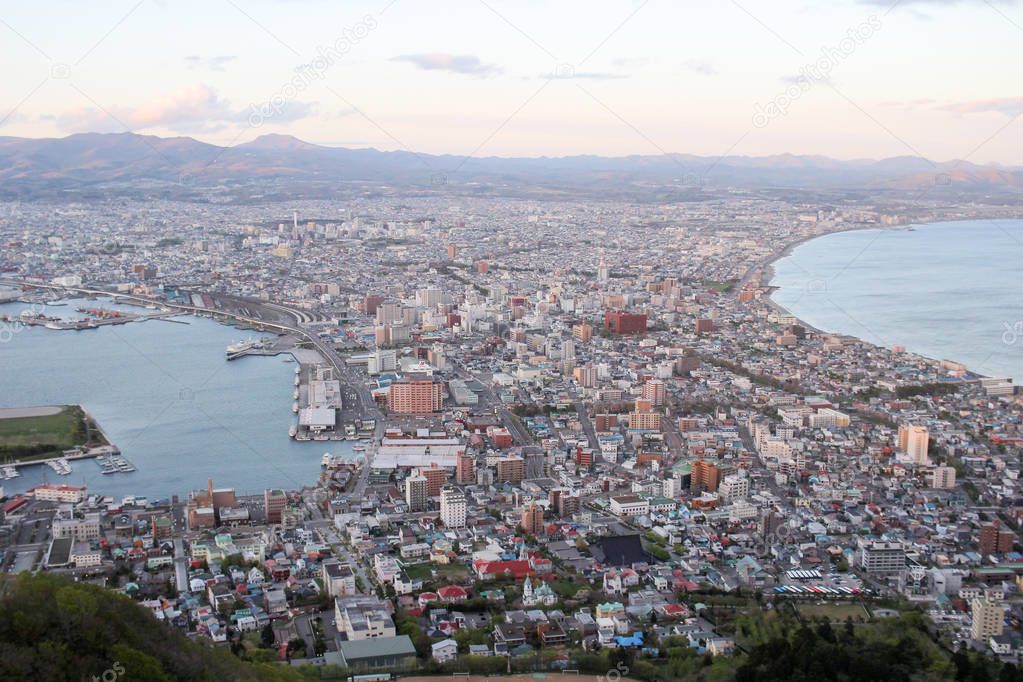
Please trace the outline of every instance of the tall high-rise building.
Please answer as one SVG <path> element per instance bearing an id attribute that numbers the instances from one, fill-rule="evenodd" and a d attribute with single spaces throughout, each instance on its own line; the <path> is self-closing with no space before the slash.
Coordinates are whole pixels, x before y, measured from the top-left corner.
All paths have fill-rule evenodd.
<path id="1" fill-rule="evenodd" d="M 720 476 L 720 471 L 716 465 L 706 460 L 700 459 L 692 462 L 691 469 L 690 486 L 692 491 L 697 493 L 702 492 L 715 492 L 718 488 Z"/>
<path id="2" fill-rule="evenodd" d="M 598 379 L 598 369 L 591 365 L 573 368 L 573 377 L 580 387 L 589 388 L 596 386 Z"/>
<path id="3" fill-rule="evenodd" d="M 382 296 L 378 295 L 366 295 L 363 302 L 363 308 L 366 315 L 375 317 L 379 307 L 386 299 Z"/>
<path id="4" fill-rule="evenodd" d="M 929 439 L 929 433 L 926 425 L 902 424 L 899 428 L 899 450 L 906 453 L 914 463 L 925 465 L 929 463 L 928 453 Z"/>
<path id="5" fill-rule="evenodd" d="M 592 339 L 593 329 L 592 325 L 584 321 L 572 326 L 572 337 L 581 343 L 587 343 Z"/>
<path id="6" fill-rule="evenodd" d="M 525 533 L 534 536 L 538 535 L 543 531 L 544 527 L 543 508 L 538 505 L 533 501 L 523 507 L 522 513 L 521 524 Z"/>
<path id="7" fill-rule="evenodd" d="M 461 528 L 466 525 L 467 507 L 467 502 L 464 493 L 460 490 L 451 486 L 446 486 L 441 490 L 440 497 L 440 510 L 441 520 L 445 527 L 452 528 Z"/>
<path id="8" fill-rule="evenodd" d="M 406 502 L 409 507 L 410 511 L 423 511 L 427 509 L 428 499 L 429 495 L 428 490 L 429 483 L 426 477 L 422 476 L 411 476 L 405 479 L 405 494 Z"/>
<path id="9" fill-rule="evenodd" d="M 430 497 L 435 497 L 439 495 L 443 487 L 447 481 L 447 471 L 443 468 L 435 466 L 429 467 L 420 467 L 414 473 L 419 476 L 423 477 L 428 481 L 427 494 Z"/>
<path id="10" fill-rule="evenodd" d="M 499 483 L 520 483 L 525 477 L 525 461 L 520 457 L 514 455 L 501 458 L 496 461 L 496 475 L 495 480 Z"/>
<path id="11" fill-rule="evenodd" d="M 415 296 L 416 300 L 416 304 L 422 307 L 433 309 L 437 307 L 443 300 L 443 291 L 438 287 L 428 287 L 417 290 Z"/>
<path id="12" fill-rule="evenodd" d="M 746 499 L 749 495 L 750 483 L 749 479 L 745 473 L 733 473 L 724 477 L 720 483 L 718 491 L 722 498 L 731 501 Z"/>
<path id="13" fill-rule="evenodd" d="M 443 405 L 443 385 L 430 379 L 405 379 L 391 384 L 388 393 L 388 408 L 390 412 L 397 414 L 425 414 L 440 411 Z"/>
<path id="14" fill-rule="evenodd" d="M 1002 603 L 990 600 L 986 596 L 974 599 L 971 603 L 971 638 L 986 645 L 990 638 L 1000 636 L 1004 630 L 1005 609 Z"/>
<path id="15" fill-rule="evenodd" d="M 642 398 L 650 401 L 653 406 L 660 406 L 664 405 L 666 396 L 666 385 L 664 381 L 659 379 L 650 379 L 644 383 L 641 392 Z"/>
<path id="16" fill-rule="evenodd" d="M 559 497 L 557 511 L 558 515 L 563 518 L 570 518 L 581 510 L 581 502 L 578 495 L 572 495 L 565 493 Z"/>
<path id="17" fill-rule="evenodd" d="M 404 319 L 401 303 L 396 301 L 386 301 L 379 304 L 376 311 L 376 322 L 378 325 L 387 326 Z"/>
<path id="18" fill-rule="evenodd" d="M 662 415 L 658 412 L 653 411 L 653 404 L 652 400 L 645 398 L 640 398 L 635 401 L 635 406 L 634 411 L 629 414 L 629 428 L 633 430 L 652 431 L 657 431 L 661 429 Z"/>
<path id="19" fill-rule="evenodd" d="M 456 461 L 456 482 L 460 484 L 471 484 L 475 482 L 475 459 L 472 455 L 466 454 L 460 454 Z"/>
<path id="20" fill-rule="evenodd" d="M 955 487 L 956 477 L 956 472 L 954 468 L 950 466 L 937 466 L 931 473 L 931 487 L 937 489 L 950 489 Z"/>
<path id="21" fill-rule="evenodd" d="M 266 489 L 264 492 L 264 507 L 266 514 L 266 519 L 268 524 L 278 524 L 282 523 L 282 515 L 287 503 L 287 498 L 283 490 L 279 489 Z"/>
<path id="22" fill-rule="evenodd" d="M 573 371 L 576 365 L 575 342 L 570 340 L 562 341 L 561 348 L 561 369 L 563 374 L 567 374 Z"/>
<path id="23" fill-rule="evenodd" d="M 994 554 L 1002 554 L 1012 551 L 1015 540 L 1015 533 L 1008 529 L 1003 529 L 999 520 L 996 519 L 989 524 L 982 527 L 980 531 L 979 546 L 979 551 L 982 556 L 986 556 Z"/>

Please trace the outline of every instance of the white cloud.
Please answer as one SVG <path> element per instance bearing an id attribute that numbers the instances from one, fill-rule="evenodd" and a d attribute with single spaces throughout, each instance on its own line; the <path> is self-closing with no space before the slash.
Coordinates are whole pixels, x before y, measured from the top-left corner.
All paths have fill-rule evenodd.
<path id="1" fill-rule="evenodd" d="M 942 106 L 941 109 L 960 114 L 987 113 L 996 113 L 1014 117 L 1023 114 L 1023 97 L 1008 97 L 1006 98 L 996 98 L 956 102 Z"/>
<path id="2" fill-rule="evenodd" d="M 195 70 L 203 68 L 212 71 L 223 71 L 225 67 L 232 62 L 236 61 L 237 57 L 233 55 L 221 55 L 208 57 L 204 57 L 197 55 L 190 55 L 185 57 L 185 61 L 186 67 L 190 70 Z"/>
<path id="3" fill-rule="evenodd" d="M 478 77 L 485 77 L 502 73 L 502 68 L 496 65 L 484 63 L 476 55 L 455 55 L 447 53 L 425 53 L 421 54 L 412 54 L 395 57 L 391 61 L 408 62 L 424 70 L 438 70 Z"/>
<path id="4" fill-rule="evenodd" d="M 181 132 L 206 132 L 218 130 L 233 124 L 246 124 L 251 114 L 251 108 L 241 109 L 220 96 L 213 88 L 204 84 L 198 84 L 150 100 L 135 107 L 101 107 L 95 104 L 66 111 L 53 118 L 59 127 L 70 132 L 102 132 L 130 130 L 165 129 Z M 292 122 L 313 115 L 316 110 L 316 103 L 295 101 L 288 101 L 279 106 L 272 116 L 273 123 Z"/>

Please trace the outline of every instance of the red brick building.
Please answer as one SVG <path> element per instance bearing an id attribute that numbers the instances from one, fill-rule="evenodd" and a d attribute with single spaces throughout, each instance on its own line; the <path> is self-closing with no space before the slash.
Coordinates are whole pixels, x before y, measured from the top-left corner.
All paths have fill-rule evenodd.
<path id="1" fill-rule="evenodd" d="M 631 313 L 623 311 L 615 311 L 605 313 L 604 318 L 604 329 L 609 332 L 615 334 L 633 334 L 646 332 L 647 328 L 647 315 L 640 313 Z"/>

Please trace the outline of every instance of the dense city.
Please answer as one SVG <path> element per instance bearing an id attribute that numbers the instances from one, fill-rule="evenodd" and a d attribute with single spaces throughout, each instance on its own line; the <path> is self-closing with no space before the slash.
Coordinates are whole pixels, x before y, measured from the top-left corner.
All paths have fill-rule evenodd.
<path id="1" fill-rule="evenodd" d="M 1010 378 L 983 376 L 952 358 L 928 358 L 811 328 L 771 301 L 771 263 L 805 240 L 843 230 L 899 230 L 914 222 L 1014 216 L 1019 209 L 893 194 L 874 204 L 836 193 L 720 191 L 695 186 L 690 200 L 668 203 L 477 197 L 437 189 L 413 198 L 380 192 L 344 201 L 22 203 L 0 205 L 0 300 L 34 303 L 74 296 L 95 299 L 97 311 L 58 321 L 37 308 L 2 320 L 7 332 L 38 324 L 52 334 L 173 315 L 198 315 L 241 327 L 254 339 L 227 349 L 228 356 L 293 356 L 295 380 L 294 427 L 279 437 L 348 447 L 311 464 L 308 482 L 282 480 L 258 492 L 195 471 L 193 490 L 166 490 L 164 499 L 117 495 L 58 480 L 5 496 L 0 517 L 0 569 L 55 574 L 118 591 L 178 632 L 251 661 L 343 671 L 345 675 L 578 671 L 650 680 L 698 674 L 728 680 L 788 618 L 813 625 L 816 638 L 918 638 L 963 660 L 1016 664 L 1023 653 L 1023 554 L 1019 550 L 1022 397 Z M 116 444 L 95 441 L 63 458 L 102 457 L 120 467 Z M 8 485 L 25 463 L 9 457 L 3 470 Z M 138 313 L 103 313 L 112 296 Z M 826 282 L 807 281 L 806 296 L 826 295 Z"/>

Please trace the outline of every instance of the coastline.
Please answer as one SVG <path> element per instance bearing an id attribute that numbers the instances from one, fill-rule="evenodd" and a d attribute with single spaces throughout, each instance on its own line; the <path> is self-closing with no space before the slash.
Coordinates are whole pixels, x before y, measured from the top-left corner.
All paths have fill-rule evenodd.
<path id="1" fill-rule="evenodd" d="M 65 400 L 31 394 L 13 397 L 12 407 L 61 402 L 87 403 L 81 406 L 97 424 L 103 419 L 102 430 L 107 440 L 117 445 L 138 469 L 129 475 L 105 477 L 95 464 L 75 465 L 73 475 L 57 482 L 88 486 L 91 491 L 119 498 L 126 495 L 146 496 L 151 500 L 186 494 L 208 478 L 186 475 L 189 469 L 204 471 L 198 432 L 209 432 L 201 438 L 212 437 L 217 462 L 208 466 L 215 479 L 229 482 L 239 494 L 260 494 L 268 487 L 310 485 L 320 474 L 320 459 L 325 450 L 351 461 L 356 458 L 348 442 L 297 442 L 288 437 L 288 429 L 296 417 L 291 413 L 293 369 L 303 362 L 323 361 L 319 350 L 292 346 L 282 349 L 281 356 L 296 361 L 290 364 L 280 361 L 240 363 L 240 374 L 259 383 L 258 400 L 249 400 L 246 414 L 258 415 L 259 424 L 272 423 L 276 426 L 242 430 L 231 423 L 227 415 L 215 410 L 216 403 L 203 402 L 201 394 L 222 391 L 237 373 L 232 368 L 208 385 L 202 382 L 229 365 L 223 358 L 224 344 L 237 339 L 240 325 L 200 315 L 188 318 L 194 325 L 174 325 L 172 332 L 190 339 L 198 334 L 204 339 L 224 339 L 203 346 L 203 366 L 211 366 L 208 374 L 179 381 L 192 386 L 194 392 L 179 393 L 176 387 L 143 392 L 143 403 L 158 394 L 164 399 L 148 412 L 130 415 L 128 422 L 110 419 L 107 408 L 118 400 L 115 392 L 104 391 L 84 401 L 78 393 L 63 393 Z M 20 468 L 23 476 L 4 482 L 8 494 L 18 494 L 30 487 L 55 478 L 48 469 L 36 467 Z M 33 329 L 51 345 L 77 344 L 75 335 L 55 335 Z M 178 428 L 173 422 L 191 411 L 203 423 L 202 428 Z M 157 420 L 152 417 L 169 405 L 177 405 L 169 420 Z M 146 370 L 154 366 L 136 352 L 125 352 Z M 167 335 L 168 330 L 137 328 L 148 338 Z M 152 433 L 174 434 L 162 439 L 173 446 L 154 446 Z M 173 465 L 180 450 L 187 453 L 188 468 Z M 32 350 L 32 343 L 17 343 L 23 354 Z M 166 369 L 174 375 L 177 364 L 168 364 Z M 152 376 L 166 376 L 153 368 Z M 94 342 L 104 336 L 86 337 Z"/>
<path id="2" fill-rule="evenodd" d="M 897 354 L 892 348 L 874 343 L 855 335 L 822 329 L 810 324 L 773 299 L 773 294 L 781 288 L 771 284 L 777 274 L 773 266 L 780 260 L 789 256 L 800 246 L 816 239 L 847 232 L 872 230 L 897 231 L 918 227 L 924 228 L 947 223 L 978 221 L 1015 220 L 1003 218 L 962 218 L 951 220 L 944 220 L 933 222 L 912 222 L 897 226 L 860 225 L 803 237 L 788 243 L 776 251 L 758 265 L 750 269 L 742 280 L 745 281 L 758 271 L 761 273 L 761 288 L 767 292 L 757 299 L 776 313 L 789 316 L 806 329 L 820 335 L 828 335 L 857 340 L 855 341 L 892 354 L 908 355 L 938 365 L 944 362 L 951 362 L 961 365 L 972 378 L 963 381 L 974 381 L 991 377 L 972 370 L 966 364 L 952 358 L 937 358 L 912 351 L 908 349 Z"/>

